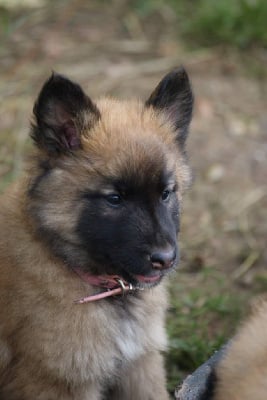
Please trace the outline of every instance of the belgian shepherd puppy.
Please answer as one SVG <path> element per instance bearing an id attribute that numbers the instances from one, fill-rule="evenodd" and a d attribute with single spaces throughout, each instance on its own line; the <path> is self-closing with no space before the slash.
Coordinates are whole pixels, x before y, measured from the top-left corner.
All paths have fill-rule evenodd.
<path id="1" fill-rule="evenodd" d="M 190 172 L 187 166 L 184 147 L 192 112 L 193 99 L 188 76 L 182 67 L 166 75 L 145 103 L 137 101 L 120 102 L 106 97 L 94 103 L 77 84 L 60 75 L 53 74 L 43 87 L 35 104 L 31 135 L 35 145 L 26 173 L 1 199 L 0 210 L 0 400 L 98 400 L 102 399 L 127 400 L 166 400 L 165 377 L 161 352 L 166 346 L 164 320 L 167 302 L 165 277 L 174 269 L 178 261 L 177 239 L 182 195 L 190 180 Z"/>
<path id="2" fill-rule="evenodd" d="M 248 320 L 244 322 L 233 339 L 227 347 L 224 357 L 218 365 L 216 369 L 216 384 L 214 400 L 266 400 L 267 396 L 267 339 L 266 335 L 267 329 L 267 301 L 261 303 Z"/>

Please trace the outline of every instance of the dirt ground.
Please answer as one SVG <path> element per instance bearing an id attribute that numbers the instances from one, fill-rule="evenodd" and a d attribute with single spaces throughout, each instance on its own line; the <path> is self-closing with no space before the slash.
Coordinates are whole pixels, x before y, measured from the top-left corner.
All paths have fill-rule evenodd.
<path id="1" fill-rule="evenodd" d="M 188 149 L 189 157 L 194 173 L 194 184 L 185 199 L 182 229 L 182 258 L 180 275 L 187 286 L 198 284 L 197 273 L 208 266 L 223 275 L 236 293 L 245 292 L 250 296 L 267 289 L 267 246 L 267 219 L 266 215 L 267 195 L 267 81 L 251 74 L 249 56 L 246 65 L 232 53 L 215 50 L 187 50 L 179 38 L 175 24 L 175 18 L 168 8 L 142 19 L 122 1 L 101 2 L 61 0 L 44 7 L 15 11 L 2 33 L 0 48 L 0 188 L 2 189 L 21 172 L 24 157 L 31 145 L 28 139 L 28 129 L 33 102 L 43 82 L 53 70 L 62 73 L 79 82 L 92 98 L 105 94 L 126 98 L 134 96 L 146 99 L 161 77 L 173 67 L 182 64 L 186 67 L 190 75 L 195 94 L 195 109 Z"/>

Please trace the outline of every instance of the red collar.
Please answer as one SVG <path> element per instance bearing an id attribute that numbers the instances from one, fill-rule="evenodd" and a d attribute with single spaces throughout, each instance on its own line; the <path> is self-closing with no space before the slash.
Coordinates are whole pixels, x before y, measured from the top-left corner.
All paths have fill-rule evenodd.
<path id="1" fill-rule="evenodd" d="M 85 273 L 80 270 L 75 270 L 75 272 L 86 282 L 93 286 L 94 286 L 106 289 L 105 291 L 100 293 L 88 296 L 75 301 L 76 304 L 81 304 L 95 301 L 100 300 L 104 298 L 119 295 L 124 295 L 132 292 L 137 289 L 132 285 L 119 276 L 117 275 L 89 275 Z"/>

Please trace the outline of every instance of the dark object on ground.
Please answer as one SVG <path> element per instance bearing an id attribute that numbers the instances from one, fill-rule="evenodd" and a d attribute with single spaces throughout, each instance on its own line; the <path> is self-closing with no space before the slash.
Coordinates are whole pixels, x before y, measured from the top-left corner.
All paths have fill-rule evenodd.
<path id="1" fill-rule="evenodd" d="M 194 372 L 185 379 L 182 384 L 177 387 L 175 393 L 175 400 L 212 400 L 213 389 L 216 382 L 215 368 L 217 364 L 221 359 L 226 349 L 227 345 L 224 346 L 211 357 Z"/>

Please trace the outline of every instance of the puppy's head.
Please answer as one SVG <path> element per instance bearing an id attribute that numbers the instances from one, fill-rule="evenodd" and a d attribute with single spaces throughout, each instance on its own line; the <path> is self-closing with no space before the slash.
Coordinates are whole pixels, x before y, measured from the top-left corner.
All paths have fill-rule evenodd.
<path id="1" fill-rule="evenodd" d="M 145 104 L 136 101 L 122 102 L 104 98 L 94 104 L 79 86 L 62 76 L 53 74 L 43 87 L 35 104 L 32 137 L 36 145 L 36 154 L 28 194 L 28 209 L 39 237 L 52 253 L 64 261 L 67 266 L 93 274 L 117 274 L 133 284 L 156 285 L 166 273 L 175 267 L 179 257 L 177 242 L 181 197 L 183 191 L 190 181 L 190 173 L 186 163 L 184 147 L 191 118 L 193 98 L 188 77 L 184 69 L 180 68 L 166 75 L 153 92 Z"/>

